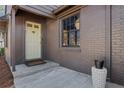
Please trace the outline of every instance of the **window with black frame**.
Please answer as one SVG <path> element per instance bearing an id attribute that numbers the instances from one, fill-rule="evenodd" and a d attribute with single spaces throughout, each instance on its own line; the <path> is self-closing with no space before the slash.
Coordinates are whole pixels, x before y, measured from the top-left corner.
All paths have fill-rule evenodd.
<path id="1" fill-rule="evenodd" d="M 80 45 L 80 22 L 79 18 L 80 18 L 79 14 L 80 13 L 76 14 L 67 18 L 63 20 L 62 21 L 62 47 L 79 47 Z"/>

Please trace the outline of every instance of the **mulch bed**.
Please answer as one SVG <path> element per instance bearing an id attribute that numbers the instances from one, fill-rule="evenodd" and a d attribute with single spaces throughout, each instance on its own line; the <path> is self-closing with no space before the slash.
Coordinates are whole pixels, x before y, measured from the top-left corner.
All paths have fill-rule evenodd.
<path id="1" fill-rule="evenodd" d="M 0 88 L 8 88 L 14 85 L 14 80 L 13 75 L 11 71 L 9 66 L 5 60 L 5 57 L 1 56 L 0 57 Z"/>

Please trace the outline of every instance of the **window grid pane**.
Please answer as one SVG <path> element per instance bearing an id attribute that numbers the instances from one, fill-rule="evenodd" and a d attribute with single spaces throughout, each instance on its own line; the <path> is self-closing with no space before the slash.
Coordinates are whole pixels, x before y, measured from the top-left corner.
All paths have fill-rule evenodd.
<path id="1" fill-rule="evenodd" d="M 76 45 L 75 38 L 75 32 L 74 31 L 70 31 L 69 34 L 69 46 L 75 46 Z"/>
<path id="2" fill-rule="evenodd" d="M 68 46 L 68 32 L 64 32 L 63 35 L 63 46 Z"/>
<path id="3" fill-rule="evenodd" d="M 76 15 L 69 17 L 63 20 L 62 21 L 62 46 L 65 47 L 76 47 L 80 46 L 79 39 L 80 41 L 80 37 L 79 24 L 79 14 L 76 14 Z"/>

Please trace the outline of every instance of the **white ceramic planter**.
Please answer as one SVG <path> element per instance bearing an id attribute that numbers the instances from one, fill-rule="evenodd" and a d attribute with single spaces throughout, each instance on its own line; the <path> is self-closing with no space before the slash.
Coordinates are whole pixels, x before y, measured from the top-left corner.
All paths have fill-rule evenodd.
<path id="1" fill-rule="evenodd" d="M 92 67 L 92 79 L 93 87 L 96 88 L 105 88 L 106 83 L 107 69 L 106 68 L 100 69 L 98 69 L 94 67 Z"/>

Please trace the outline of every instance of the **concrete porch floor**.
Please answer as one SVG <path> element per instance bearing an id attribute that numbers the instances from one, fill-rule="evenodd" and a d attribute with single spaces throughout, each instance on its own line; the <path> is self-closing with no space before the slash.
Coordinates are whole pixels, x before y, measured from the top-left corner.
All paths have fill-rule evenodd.
<path id="1" fill-rule="evenodd" d="M 24 64 L 20 65 L 17 65 L 16 68 L 16 72 L 13 72 L 15 80 L 14 83 L 15 81 L 15 87 L 20 88 L 92 88 L 92 83 L 91 76 L 86 74 L 82 73 L 72 70 L 66 68 L 61 66 L 58 64 L 51 61 L 45 61 L 48 63 L 44 64 L 30 67 L 25 66 Z M 107 81 L 106 87 L 109 88 L 124 88 L 124 86 L 123 86 L 116 84 L 108 82 Z"/>

